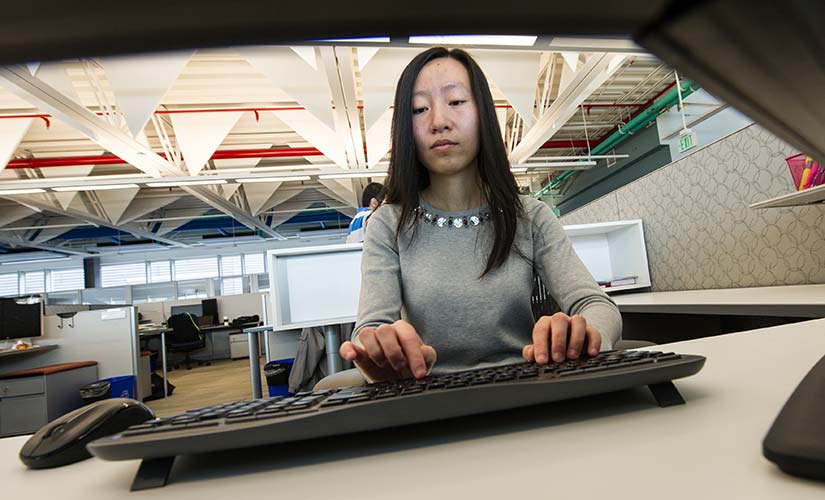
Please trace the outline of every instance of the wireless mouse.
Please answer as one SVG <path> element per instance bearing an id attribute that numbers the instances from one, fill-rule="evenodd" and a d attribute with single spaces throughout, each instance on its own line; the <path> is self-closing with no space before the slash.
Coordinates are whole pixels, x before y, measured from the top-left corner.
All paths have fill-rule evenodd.
<path id="1" fill-rule="evenodd" d="M 783 407 L 763 441 L 763 455 L 778 466 L 783 471 L 789 474 L 814 479 L 825 480 L 825 356 L 808 372 Z"/>
<path id="2" fill-rule="evenodd" d="M 68 413 L 45 425 L 32 435 L 21 449 L 19 455 L 22 462 L 30 468 L 39 469 L 56 467 L 73 463 L 91 457 L 85 446 L 93 440 L 120 432 L 133 425 L 142 423 L 156 417 L 150 408 L 135 400 L 124 398 L 113 398 L 96 402 Z"/>

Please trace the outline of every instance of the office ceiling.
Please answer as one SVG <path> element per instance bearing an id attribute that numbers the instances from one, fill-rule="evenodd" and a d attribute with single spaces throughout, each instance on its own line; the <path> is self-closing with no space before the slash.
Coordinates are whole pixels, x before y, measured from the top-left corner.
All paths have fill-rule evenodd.
<path id="1" fill-rule="evenodd" d="M 364 184 L 381 179 L 389 157 L 389 123 L 394 85 L 405 64 L 428 45 L 395 40 L 389 41 L 332 41 L 301 45 L 216 48 L 149 55 L 78 59 L 0 68 L 0 163 L 9 160 L 0 174 L 0 249 L 10 252 L 45 250 L 67 254 L 96 254 L 131 245 L 185 247 L 227 237 L 247 241 L 293 238 L 300 234 L 339 230 L 354 212 Z M 580 157 L 675 84 L 673 71 L 624 37 L 503 39 L 447 40 L 462 45 L 474 55 L 492 83 L 499 121 L 514 170 L 525 190 L 536 191 L 548 177 L 575 167 L 567 157 Z M 209 183 L 198 185 L 162 185 L 193 181 Z M 324 178 L 355 174 L 359 177 Z"/>

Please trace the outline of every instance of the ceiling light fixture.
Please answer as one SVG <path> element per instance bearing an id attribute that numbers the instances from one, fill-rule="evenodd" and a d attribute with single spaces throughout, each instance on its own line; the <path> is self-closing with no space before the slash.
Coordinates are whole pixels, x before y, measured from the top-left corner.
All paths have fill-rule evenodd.
<path id="1" fill-rule="evenodd" d="M 277 182 L 300 181 L 309 181 L 311 177 L 307 176 L 284 176 L 280 177 L 265 177 L 247 178 L 243 178 L 235 179 L 239 183 L 268 183 Z"/>
<path id="2" fill-rule="evenodd" d="M 325 39 L 315 40 L 318 42 L 335 42 L 368 43 L 390 43 L 390 37 L 383 37 L 377 36 L 375 37 L 346 38 L 332 39 Z"/>
<path id="3" fill-rule="evenodd" d="M 65 257 L 47 258 L 33 259 L 10 261 L 0 263 L 0 265 L 6 266 L 7 265 L 18 265 L 38 263 L 53 262 L 69 260 L 72 259 L 67 256 Z"/>
<path id="4" fill-rule="evenodd" d="M 607 159 L 625 159 L 630 157 L 626 154 L 614 154 L 612 155 L 602 155 L 580 156 L 558 156 L 538 157 L 528 158 L 527 162 L 550 162 L 555 161 L 578 160 Z"/>
<path id="5" fill-rule="evenodd" d="M 60 192 L 92 191 L 103 190 L 133 189 L 134 188 L 140 189 L 137 184 L 109 184 L 107 185 L 99 185 L 77 186 L 55 187 L 51 188 L 55 191 Z"/>
<path id="6" fill-rule="evenodd" d="M 326 180 L 331 179 L 360 178 L 379 177 L 386 177 L 389 173 L 385 171 L 377 171 L 375 172 L 362 172 L 327 174 L 319 175 L 317 178 Z"/>
<path id="7" fill-rule="evenodd" d="M 9 190 L 0 190 L 0 196 L 20 195 L 27 194 L 37 194 L 47 192 L 43 189 L 13 189 Z"/>
<path id="8" fill-rule="evenodd" d="M 510 168 L 522 168 L 535 169 L 548 168 L 583 167 L 595 166 L 598 162 L 594 161 L 558 161 L 560 162 L 531 163 L 513 164 Z"/>
<path id="9" fill-rule="evenodd" d="M 146 186 L 155 188 L 156 186 L 161 188 L 166 187 L 189 186 L 208 185 L 212 185 L 225 184 L 228 182 L 223 179 L 208 179 L 206 180 L 176 181 L 166 182 L 154 182 L 146 183 Z"/>
<path id="10" fill-rule="evenodd" d="M 447 35 L 445 36 L 413 36 L 409 37 L 409 44 L 446 45 L 482 45 L 515 46 L 531 47 L 536 43 L 537 36 L 486 35 Z"/>

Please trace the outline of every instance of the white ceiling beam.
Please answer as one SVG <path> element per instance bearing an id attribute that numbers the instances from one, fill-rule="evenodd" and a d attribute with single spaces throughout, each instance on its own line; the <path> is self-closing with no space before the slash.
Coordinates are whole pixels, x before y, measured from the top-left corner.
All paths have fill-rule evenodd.
<path id="1" fill-rule="evenodd" d="M 568 86 L 562 90 L 557 98 L 541 116 L 537 122 L 523 137 L 520 143 L 514 148 L 509 157 L 511 164 L 523 163 L 530 157 L 566 123 L 578 110 L 580 104 L 611 77 L 616 70 L 621 67 L 621 62 L 625 60 L 626 56 L 622 54 L 601 53 L 593 55 L 576 73 Z"/>
<path id="2" fill-rule="evenodd" d="M 32 76 L 26 66 L 0 66 L 0 84 L 41 110 L 50 113 L 56 118 L 71 126 L 120 158 L 152 177 L 173 176 L 186 176 L 183 172 L 172 163 L 154 152 L 144 144 L 103 120 L 95 114 L 72 100 L 44 82 Z M 259 230 L 271 237 L 280 239 L 284 238 L 262 222 L 216 194 L 203 187 L 183 187 L 182 189 L 195 197 L 237 220 L 252 229 Z M 43 207 L 53 211 L 58 210 L 53 207 Z M 147 236 L 153 233 L 144 232 Z"/>
<path id="3" fill-rule="evenodd" d="M 22 206 L 12 206 L 10 207 L 3 207 L 0 210 L 0 227 L 3 227 L 35 214 L 37 212 L 26 207 Z"/>
<path id="4" fill-rule="evenodd" d="M 74 128 L 106 149 L 140 170 L 154 177 L 159 177 L 163 174 L 174 175 L 176 170 L 173 165 L 150 149 L 121 130 L 110 125 L 94 113 L 31 74 L 25 66 L 0 66 L 0 84 L 16 95 Z"/>
<path id="5" fill-rule="evenodd" d="M 88 257 L 91 257 L 95 255 L 90 253 L 48 245 L 39 244 L 25 241 L 21 239 L 10 237 L 0 238 L 0 244 L 5 244 L 18 247 L 22 247 L 35 249 L 58 253 L 64 255 Z"/>
<path id="6" fill-rule="evenodd" d="M 134 226 L 116 225 L 103 218 L 71 209 L 60 209 L 42 199 L 39 199 L 33 196 L 16 196 L 10 199 L 26 206 L 34 207 L 40 210 L 47 211 L 81 220 L 96 225 L 124 231 L 132 234 L 137 237 L 154 240 L 171 246 L 182 247 L 188 247 L 188 245 L 169 239 L 161 237 L 154 233 Z"/>
<path id="7" fill-rule="evenodd" d="M 333 116 L 337 132 L 344 145 L 347 158 L 347 165 L 351 168 L 362 168 L 366 166 L 366 161 L 364 153 L 364 140 L 361 128 L 356 89 L 354 61 L 351 47 L 320 47 L 321 62 L 324 66 L 333 101 Z"/>

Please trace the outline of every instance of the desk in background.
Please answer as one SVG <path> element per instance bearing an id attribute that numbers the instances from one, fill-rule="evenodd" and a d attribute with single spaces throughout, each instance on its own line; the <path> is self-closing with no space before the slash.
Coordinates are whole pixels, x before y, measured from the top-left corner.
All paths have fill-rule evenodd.
<path id="1" fill-rule="evenodd" d="M 166 334 L 174 331 L 170 328 L 164 327 L 160 327 L 140 328 L 139 326 L 138 331 L 140 340 L 146 340 L 153 338 L 160 337 L 162 362 L 162 369 L 164 385 L 164 398 L 168 397 L 168 386 L 167 375 L 168 369 L 167 362 L 166 339 Z"/>
<path id="2" fill-rule="evenodd" d="M 806 285 L 657 292 L 615 294 L 613 298 L 622 314 L 624 325 L 623 338 L 633 340 L 650 340 L 658 343 L 669 342 L 773 326 L 813 318 L 825 318 L 825 285 Z"/>
<path id="3" fill-rule="evenodd" d="M 48 345 L 43 345 L 33 346 L 29 348 L 25 349 L 11 349 L 0 351 L 0 358 L 10 358 L 22 356 L 31 355 L 57 349 L 59 346 L 55 344 Z M 0 359 L 0 363 L 2 363 L 2 359 Z"/>
<path id="4" fill-rule="evenodd" d="M 824 319 L 765 329 L 755 334 L 724 335 L 657 347 L 707 356 L 707 362 L 700 374 L 675 382 L 688 404 L 666 408 L 656 406 L 647 388 L 490 414 L 355 435 L 244 450 L 178 458 L 168 487 L 140 492 L 140 499 L 196 499 L 205 497 L 260 498 L 276 493 L 285 498 L 327 498 L 365 500 L 440 498 L 480 500 L 510 498 L 609 498 L 619 500 L 724 498 L 819 500 L 825 497 L 825 484 L 785 475 L 761 456 L 761 441 L 785 401 L 810 368 L 825 354 Z M 45 500 L 54 498 L 54 484 L 60 484 L 60 500 L 90 500 L 114 498 L 126 494 L 140 461 L 109 462 L 93 459 L 62 468 L 29 472 L 16 457 L 26 438 L 0 439 L 0 470 L 5 494 L 10 498 Z M 369 478 L 369 484 L 348 488 L 354 478 Z"/>

